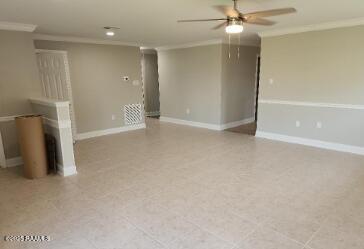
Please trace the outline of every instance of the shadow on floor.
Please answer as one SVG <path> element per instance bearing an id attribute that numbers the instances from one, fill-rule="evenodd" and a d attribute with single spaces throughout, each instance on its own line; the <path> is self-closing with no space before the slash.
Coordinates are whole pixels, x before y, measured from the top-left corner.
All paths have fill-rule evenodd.
<path id="1" fill-rule="evenodd" d="M 158 116 L 146 116 L 145 118 L 159 119 L 160 118 L 159 114 Z"/>
<path id="2" fill-rule="evenodd" d="M 255 136 L 257 127 L 256 122 L 252 122 L 254 123 L 251 123 L 243 125 L 228 129 L 226 131 L 238 133 L 250 135 Z"/>

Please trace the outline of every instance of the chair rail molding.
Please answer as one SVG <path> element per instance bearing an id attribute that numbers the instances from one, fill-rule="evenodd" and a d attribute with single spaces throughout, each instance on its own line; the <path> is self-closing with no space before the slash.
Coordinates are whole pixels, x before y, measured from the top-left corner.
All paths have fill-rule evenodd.
<path id="1" fill-rule="evenodd" d="M 258 101 L 258 103 L 263 104 L 270 104 L 289 105 L 298 106 L 315 107 L 334 108 L 343 109 L 347 109 L 364 110 L 364 105 L 343 104 L 333 103 L 329 103 L 311 102 L 295 101 L 277 100 L 267 99 L 263 99 Z"/>

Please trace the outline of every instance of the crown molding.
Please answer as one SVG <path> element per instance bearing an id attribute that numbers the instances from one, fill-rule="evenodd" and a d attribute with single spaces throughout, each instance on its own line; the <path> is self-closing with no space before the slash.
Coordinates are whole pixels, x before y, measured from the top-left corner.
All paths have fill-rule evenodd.
<path id="1" fill-rule="evenodd" d="M 254 47 L 260 47 L 260 39 L 256 41 L 250 40 L 245 39 L 241 38 L 240 42 L 236 40 L 231 40 L 230 43 L 232 45 L 249 46 Z M 229 41 L 225 39 L 223 39 L 222 43 L 225 44 L 229 44 Z"/>
<path id="2" fill-rule="evenodd" d="M 271 30 L 260 32 L 257 34 L 261 37 L 271 37 L 284 35 L 291 34 L 301 33 L 313 31 L 327 30 L 331 29 L 356 26 L 363 25 L 364 25 L 364 18 L 355 18 L 357 19 L 352 19 L 344 20 L 340 21 L 328 22 L 317 24 L 288 28 L 281 29 Z"/>
<path id="3" fill-rule="evenodd" d="M 213 45 L 218 44 L 222 44 L 222 39 L 213 39 L 215 40 L 210 40 L 204 41 L 187 43 L 183 44 L 167 46 L 157 47 L 156 49 L 157 51 L 161 51 L 177 49 L 189 48 L 201 46 Z"/>
<path id="4" fill-rule="evenodd" d="M 111 40 L 95 39 L 78 37 L 64 36 L 56 36 L 44 34 L 39 34 L 35 33 L 33 37 L 33 40 L 39 40 L 56 41 L 63 42 L 84 43 L 94 44 L 105 45 L 116 45 L 127 46 L 140 47 L 140 44 L 136 43 Z"/>
<path id="5" fill-rule="evenodd" d="M 58 54 L 67 55 L 68 53 L 68 51 L 59 50 L 55 50 L 39 49 L 35 49 L 35 52 L 38 53 L 49 53 Z"/>
<path id="6" fill-rule="evenodd" d="M 34 32 L 35 28 L 36 30 L 37 25 L 29 24 L 18 23 L 8 22 L 0 22 L 0 30 L 17 31 L 30 32 Z"/>
<path id="7" fill-rule="evenodd" d="M 222 38 L 223 39 L 217 39 L 204 41 L 188 43 L 176 45 L 168 46 L 157 47 L 156 50 L 159 51 L 171 50 L 176 49 L 180 49 L 196 47 L 203 46 L 213 45 L 220 44 L 228 44 L 228 42 L 226 39 Z M 254 41 L 241 39 L 240 44 L 241 46 L 247 46 L 260 47 L 260 44 L 256 44 L 258 43 Z M 231 41 L 231 44 L 235 45 L 239 45 L 239 43 L 236 41 Z"/>
<path id="8" fill-rule="evenodd" d="M 141 47 L 140 50 L 142 54 L 157 54 L 157 51 L 154 49 Z"/>
<path id="9" fill-rule="evenodd" d="M 64 36 L 58 36 L 43 34 L 35 33 L 33 36 L 33 40 L 42 40 L 53 41 L 66 42 L 81 43 L 85 43 L 105 45 L 116 45 L 127 46 L 140 47 L 141 52 L 147 53 L 152 50 L 159 51 L 178 49 L 189 48 L 201 46 L 213 45 L 218 44 L 227 44 L 228 41 L 221 39 L 217 39 L 197 42 L 187 43 L 176 45 L 167 46 L 163 46 L 155 48 L 149 47 L 143 47 L 142 44 L 135 43 L 110 40 L 94 39 L 78 37 Z M 253 41 L 246 40 L 242 39 L 240 45 L 244 46 L 249 46 L 260 47 L 260 45 Z M 230 44 L 238 45 L 237 42 L 233 42 Z"/>
<path id="10" fill-rule="evenodd" d="M 155 47 L 143 46 L 142 47 L 141 45 L 140 50 L 155 50 Z"/>

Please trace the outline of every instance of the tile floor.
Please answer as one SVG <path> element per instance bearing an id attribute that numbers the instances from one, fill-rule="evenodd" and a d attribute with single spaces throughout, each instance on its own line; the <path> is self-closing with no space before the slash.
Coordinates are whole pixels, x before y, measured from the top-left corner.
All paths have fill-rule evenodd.
<path id="1" fill-rule="evenodd" d="M 0 248 L 107 249 L 253 249 L 364 249 L 364 158 L 354 155 L 271 141 L 229 132 L 218 132 L 163 123 L 148 119 L 148 129 L 81 141 L 76 144 L 76 158 L 79 175 L 66 178 L 51 176 L 38 180 L 27 180 L 19 176 L 19 168 L 0 169 L 0 235 L 51 235 L 52 242 L 31 243 L 0 242 Z"/>

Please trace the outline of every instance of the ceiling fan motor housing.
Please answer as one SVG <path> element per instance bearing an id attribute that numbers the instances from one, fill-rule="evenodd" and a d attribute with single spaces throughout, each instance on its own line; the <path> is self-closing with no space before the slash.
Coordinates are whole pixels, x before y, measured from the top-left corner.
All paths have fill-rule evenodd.
<path id="1" fill-rule="evenodd" d="M 234 25 L 238 25 L 242 26 L 243 24 L 243 20 L 239 18 L 229 18 L 228 21 L 228 26 Z"/>

